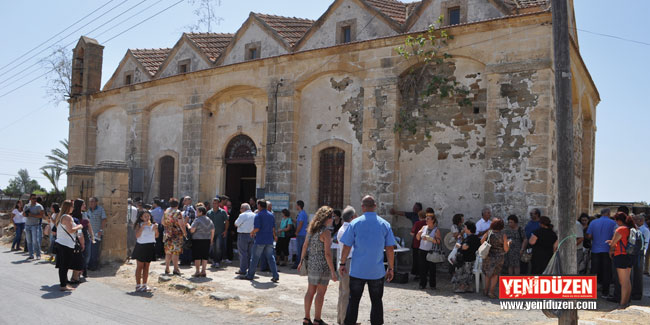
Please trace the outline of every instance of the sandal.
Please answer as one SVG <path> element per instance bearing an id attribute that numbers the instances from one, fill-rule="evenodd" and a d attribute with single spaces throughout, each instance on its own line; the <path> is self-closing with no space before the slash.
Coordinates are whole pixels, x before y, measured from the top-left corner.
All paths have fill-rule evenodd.
<path id="1" fill-rule="evenodd" d="M 201 276 L 201 274 L 197 272 L 193 274 L 192 277 L 193 277 L 197 278 Z"/>
<path id="2" fill-rule="evenodd" d="M 303 318 L 303 323 L 301 324 L 306 324 L 313 325 L 312 321 L 308 318 Z"/>
<path id="3" fill-rule="evenodd" d="M 175 270 L 173 271 L 173 275 L 181 276 L 183 274 L 179 271 Z"/>
<path id="4" fill-rule="evenodd" d="M 322 319 L 314 319 L 314 323 L 312 324 L 327 325 L 329 324 L 325 323 Z"/>
<path id="5" fill-rule="evenodd" d="M 166 275 L 170 275 L 171 274 L 169 270 L 167 268 L 164 273 Z"/>
<path id="6" fill-rule="evenodd" d="M 201 274 L 200 272 L 200 277 L 207 277 L 207 273 L 206 272 L 202 272 Z"/>
<path id="7" fill-rule="evenodd" d="M 494 294 L 490 293 L 489 295 L 488 293 L 488 297 L 491 299 L 496 299 L 497 298 Z"/>

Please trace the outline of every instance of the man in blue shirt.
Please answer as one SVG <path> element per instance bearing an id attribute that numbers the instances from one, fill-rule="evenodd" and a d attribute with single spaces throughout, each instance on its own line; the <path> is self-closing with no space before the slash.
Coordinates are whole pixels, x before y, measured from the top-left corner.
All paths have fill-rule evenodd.
<path id="1" fill-rule="evenodd" d="M 296 223 L 296 245 L 299 249 L 303 247 L 306 237 L 307 231 L 307 227 L 309 223 L 309 219 L 307 214 L 304 210 L 304 203 L 301 199 L 296 202 L 296 208 L 298 212 Z M 294 262 L 292 269 L 297 269 L 298 264 L 300 264 L 300 260 L 301 254 L 297 253 Z"/>
<path id="2" fill-rule="evenodd" d="M 592 268 L 591 273 L 597 275 L 598 282 L 601 283 L 602 293 L 605 296 L 609 296 L 609 292 L 612 274 L 612 263 L 609 255 L 610 247 L 606 242 L 607 240 L 611 240 L 617 225 L 610 217 L 610 209 L 605 208 L 601 210 L 601 216 L 589 224 L 587 231 L 586 236 L 592 240 L 591 258 Z"/>
<path id="3" fill-rule="evenodd" d="M 271 281 L 275 283 L 279 282 L 279 276 L 277 269 L 275 257 L 273 253 L 274 249 L 273 244 L 276 239 L 275 226 L 275 217 L 267 209 L 267 204 L 265 200 L 258 200 L 257 204 L 258 208 L 258 212 L 254 220 L 254 228 L 250 236 L 254 238 L 254 245 L 252 252 L 251 262 L 246 276 L 240 276 L 239 279 L 253 280 L 260 258 L 263 253 L 269 263 L 269 266 L 273 276 Z"/>
<path id="4" fill-rule="evenodd" d="M 346 264 L 351 248 L 355 249 L 349 272 L 350 278 L 349 282 L 350 296 L 344 324 L 348 325 L 357 324 L 359 304 L 366 282 L 368 285 L 371 302 L 371 310 L 370 314 L 371 324 L 383 324 L 383 305 L 382 300 L 384 284 L 384 279 L 389 282 L 393 279 L 394 255 L 394 249 L 395 241 L 390 224 L 375 213 L 376 205 L 373 196 L 365 196 L 362 201 L 362 210 L 364 214 L 352 221 L 341 238 L 341 241 L 344 245 L 339 266 L 341 274 L 347 274 Z M 384 270 L 384 249 L 388 262 L 388 269 Z"/>
<path id="5" fill-rule="evenodd" d="M 156 238 L 155 251 L 156 249 L 156 256 L 159 258 L 164 258 L 165 255 L 164 250 L 163 239 L 164 227 L 162 224 L 162 219 L 164 214 L 164 210 L 161 206 L 161 202 L 159 198 L 155 198 L 153 202 L 153 208 L 150 212 L 153 218 L 155 223 L 158 224 L 158 230 L 160 235 Z"/>
<path id="6" fill-rule="evenodd" d="M 524 230 L 526 238 L 524 238 L 523 248 L 525 251 L 528 247 L 528 241 L 536 230 L 540 228 L 539 220 L 541 216 L 541 209 L 536 208 L 531 210 L 529 214 L 531 218 L 525 226 Z M 520 274 L 528 274 L 529 272 L 530 263 L 520 262 Z"/>
<path id="7" fill-rule="evenodd" d="M 95 231 L 94 237 L 95 241 L 85 244 L 90 246 L 90 253 L 88 267 L 89 270 L 93 271 L 98 269 L 101 249 L 101 245 L 103 234 L 103 230 L 106 228 L 107 216 L 102 206 L 98 205 L 98 198 L 92 196 L 89 200 L 89 207 L 86 213 L 86 217 L 88 218 L 94 233 Z"/>

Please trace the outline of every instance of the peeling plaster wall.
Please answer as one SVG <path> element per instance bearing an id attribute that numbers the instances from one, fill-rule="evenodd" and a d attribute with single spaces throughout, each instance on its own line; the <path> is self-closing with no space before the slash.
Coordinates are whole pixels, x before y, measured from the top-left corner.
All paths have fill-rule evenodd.
<path id="1" fill-rule="evenodd" d="M 171 59 L 167 64 L 161 74 L 159 78 L 162 78 L 170 76 L 179 74 L 179 62 L 184 61 L 182 60 L 190 59 L 190 68 L 188 72 L 202 70 L 207 69 L 211 67 L 206 61 L 203 55 L 196 51 L 187 41 L 183 40 L 183 42 L 178 49 L 173 55 Z"/>
<path id="2" fill-rule="evenodd" d="M 455 213 L 463 213 L 467 220 L 478 216 L 483 205 L 484 195 L 486 102 L 487 84 L 485 77 L 485 66 L 475 61 L 463 59 L 456 59 L 442 71 L 448 75 L 452 73 L 456 80 L 471 90 L 471 98 L 473 102 L 471 107 L 461 107 L 453 101 L 433 97 L 428 100 L 430 107 L 426 109 L 416 109 L 411 99 L 402 97 L 401 105 L 408 105 L 414 116 L 422 117 L 426 114 L 432 117 L 431 140 L 423 136 L 426 123 L 419 121 L 417 137 L 407 132 L 400 133 L 401 142 L 399 163 L 400 167 L 400 195 L 398 200 L 400 209 L 410 211 L 413 202 L 421 202 L 426 207 L 433 207 L 438 216 L 441 228 L 450 228 L 451 218 Z"/>
<path id="3" fill-rule="evenodd" d="M 145 71 L 142 71 L 140 67 L 137 63 L 133 58 L 134 57 L 129 56 L 127 60 L 120 70 L 116 73 L 114 81 L 112 85 L 111 89 L 117 88 L 125 86 L 125 78 L 127 74 L 132 73 L 132 84 L 137 83 L 143 82 L 151 80 L 149 73 Z"/>
<path id="4" fill-rule="evenodd" d="M 461 17 L 467 17 L 467 22 L 472 22 L 504 16 L 499 10 L 486 0 L 434 0 L 422 13 L 420 17 L 410 29 L 410 31 L 419 31 L 426 30 L 430 24 L 435 23 L 441 15 L 447 16 L 446 9 L 452 7 L 459 6 L 461 7 Z M 463 13 L 462 10 L 466 8 L 467 12 Z"/>
<path id="5" fill-rule="evenodd" d="M 127 115 L 124 109 L 119 107 L 115 107 L 107 110 L 100 114 L 97 118 L 97 129 L 95 162 L 98 163 L 102 161 L 113 160 L 126 161 L 126 145 L 127 127 L 128 123 L 127 119 Z"/>
<path id="6" fill-rule="evenodd" d="M 336 139 L 352 145 L 352 152 L 346 152 L 346 160 L 350 155 L 352 171 L 350 186 L 350 198 L 344 197 L 344 202 L 358 203 L 361 199 L 361 136 L 363 120 L 363 105 L 364 91 L 358 78 L 340 74 L 322 76 L 313 81 L 301 91 L 301 108 L 298 132 L 298 145 L 297 192 L 306 204 L 310 204 L 310 197 L 318 195 L 318 189 L 315 185 L 318 181 L 318 171 L 312 171 L 312 148 L 325 140 Z M 306 206 L 305 209 L 311 213 L 317 210 L 318 206 Z M 309 176 L 315 176 L 316 180 Z"/>
<path id="7" fill-rule="evenodd" d="M 157 183 L 159 176 L 160 170 L 153 170 L 158 167 L 157 160 L 164 156 L 162 152 L 169 151 L 173 151 L 180 157 L 182 146 L 182 130 L 178 127 L 183 118 L 182 108 L 175 102 L 167 102 L 159 105 L 151 110 L 148 132 L 149 138 L 147 152 L 148 165 L 147 178 L 151 177 L 152 173 L 155 181 L 151 183 Z M 152 193 L 151 197 L 159 195 L 158 188 L 151 188 Z M 181 161 L 175 160 L 175 167 L 176 169 Z M 174 183 L 177 187 L 178 179 L 175 178 Z"/>
<path id="8" fill-rule="evenodd" d="M 223 64 L 226 65 L 245 61 L 246 55 L 245 51 L 246 44 L 257 42 L 261 42 L 260 54 L 262 58 L 281 55 L 287 53 L 287 51 L 281 43 L 270 35 L 267 31 L 263 30 L 257 21 L 253 21 L 245 32 L 236 40 L 234 45 L 224 60 Z"/>
<path id="9" fill-rule="evenodd" d="M 357 35 L 352 37 L 357 41 L 364 40 L 393 35 L 397 34 L 389 25 L 369 11 L 361 8 L 355 1 L 349 0 L 341 3 L 330 15 L 326 20 L 309 38 L 299 50 L 306 50 L 331 46 L 336 44 L 337 23 L 346 20 L 356 19 L 356 29 Z"/>

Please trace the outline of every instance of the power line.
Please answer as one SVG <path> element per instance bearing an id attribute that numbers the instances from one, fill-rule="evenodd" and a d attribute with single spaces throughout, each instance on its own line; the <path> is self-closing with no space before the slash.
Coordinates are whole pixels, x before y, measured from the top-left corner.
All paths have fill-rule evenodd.
<path id="1" fill-rule="evenodd" d="M 578 31 L 587 33 L 604 37 L 612 38 L 620 40 L 629 42 L 643 45 L 650 46 L 650 43 L 646 42 L 629 39 L 618 36 L 600 33 L 598 32 L 594 32 L 578 28 L 574 29 Z"/>
<path id="2" fill-rule="evenodd" d="M 134 28 L 151 19 L 179 4 L 183 2 L 185 0 L 180 0 L 175 3 L 171 5 L 140 22 L 132 26 L 127 29 L 108 39 L 101 44 L 105 44 L 111 40 L 129 31 Z"/>
<path id="3" fill-rule="evenodd" d="M 10 69 L 0 74 L 0 78 L 1 77 L 32 59 L 47 50 L 51 48 L 55 45 L 64 40 L 70 36 L 76 33 L 80 30 L 94 22 L 98 19 L 104 16 L 123 4 L 129 0 L 123 0 L 123 1 L 89 22 L 78 28 L 62 38 L 55 42 L 55 43 L 24 60 L 20 63 L 14 66 Z M 12 78 L 26 70 L 23 70 L 13 75 L 6 79 Z M 31 67 L 38 63 L 37 61 L 34 65 L 30 66 Z M 6 81 L 0 82 L 0 84 L 5 82 Z M 67 45 L 63 47 L 70 46 Z"/>
<path id="4" fill-rule="evenodd" d="M 143 3 L 149 0 L 142 0 L 142 1 L 127 9 L 116 16 L 112 18 L 88 32 L 85 34 L 89 34 L 92 33 L 97 30 L 109 23 L 133 9 Z"/>
<path id="5" fill-rule="evenodd" d="M 138 15 L 156 5 L 163 1 L 164 0 L 158 0 L 158 1 L 152 4 L 136 13 L 125 19 L 115 25 L 104 31 L 94 36 L 93 38 L 97 39 L 98 38 L 107 32 L 121 25 L 132 18 Z"/>
<path id="6" fill-rule="evenodd" d="M 23 57 L 32 52 L 38 48 L 56 37 L 88 17 L 101 9 L 115 0 L 111 0 L 106 3 L 75 22 L 67 27 L 61 31 L 35 47 L 23 54 L 18 57 L 12 61 L 1 67 L 0 66 L 0 71 L 18 60 Z"/>
<path id="7" fill-rule="evenodd" d="M 0 94 L 0 98 L 1 98 L 9 94 L 10 94 L 19 89 L 34 81 L 43 77 L 54 70 L 55 69 L 50 69 L 44 73 L 30 80 L 11 90 L 1 95 Z"/>

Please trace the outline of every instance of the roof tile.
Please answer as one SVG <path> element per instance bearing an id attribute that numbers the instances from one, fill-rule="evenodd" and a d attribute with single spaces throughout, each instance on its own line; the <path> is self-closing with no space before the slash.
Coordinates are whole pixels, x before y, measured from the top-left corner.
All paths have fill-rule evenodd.
<path id="1" fill-rule="evenodd" d="M 206 55 L 210 61 L 215 62 L 220 55 L 223 51 L 230 43 L 234 35 L 229 33 L 186 33 L 185 35 L 199 47 Z"/>
<path id="2" fill-rule="evenodd" d="M 534 7 L 546 5 L 548 2 L 548 0 L 503 0 L 503 3 L 507 6 L 512 9 L 520 9 Z"/>
<path id="3" fill-rule="evenodd" d="M 411 5 L 399 1 L 391 0 L 364 0 L 369 4 L 377 9 L 396 22 L 400 24 L 405 23 L 407 16 L 407 6 Z"/>
<path id="4" fill-rule="evenodd" d="M 285 39 L 290 46 L 294 46 L 303 36 L 315 21 L 307 19 L 291 17 L 285 17 L 273 15 L 254 13 L 254 14 L 272 28 L 284 39 Z"/>
<path id="5" fill-rule="evenodd" d="M 130 50 L 133 55 L 145 68 L 150 75 L 154 76 L 158 70 L 160 66 L 164 61 L 167 57 L 171 50 L 170 48 L 161 48 L 159 49 L 132 49 Z"/>

